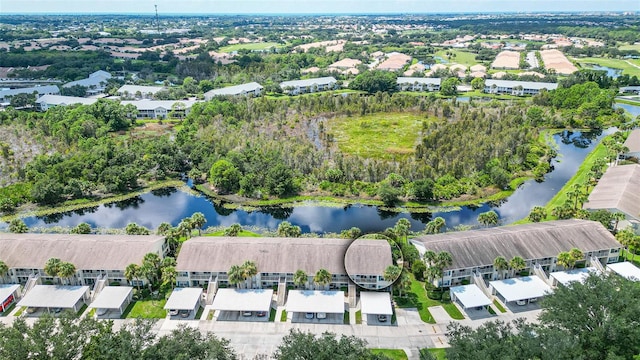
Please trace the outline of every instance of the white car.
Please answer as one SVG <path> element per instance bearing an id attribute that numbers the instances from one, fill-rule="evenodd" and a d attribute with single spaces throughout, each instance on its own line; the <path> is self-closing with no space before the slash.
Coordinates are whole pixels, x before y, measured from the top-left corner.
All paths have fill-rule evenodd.
<path id="1" fill-rule="evenodd" d="M 305 314 L 305 318 L 308 319 L 313 319 L 315 315 L 314 313 L 308 312 L 306 313 Z"/>
<path id="2" fill-rule="evenodd" d="M 527 303 L 527 301 L 525 300 L 517 300 L 516 303 L 517 305 L 522 306 L 526 305 Z"/>
<path id="3" fill-rule="evenodd" d="M 327 316 L 326 313 L 320 312 L 316 314 L 316 318 L 319 319 L 326 319 Z"/>
<path id="4" fill-rule="evenodd" d="M 176 309 L 172 309 L 169 311 L 169 315 L 172 316 L 177 316 L 179 312 L 180 311 Z"/>

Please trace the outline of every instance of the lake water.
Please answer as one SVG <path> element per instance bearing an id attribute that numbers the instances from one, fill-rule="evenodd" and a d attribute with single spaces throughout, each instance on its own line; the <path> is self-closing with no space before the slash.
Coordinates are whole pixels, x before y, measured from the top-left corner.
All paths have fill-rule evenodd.
<path id="1" fill-rule="evenodd" d="M 622 75 L 623 70 L 622 69 L 612 68 L 604 66 L 596 65 L 594 65 L 596 64 L 588 66 L 592 69 L 597 70 L 604 70 L 607 72 L 607 76 L 611 77 L 611 78 L 615 79 Z"/>
<path id="2" fill-rule="evenodd" d="M 553 171 L 547 174 L 544 182 L 528 181 L 519 187 L 511 197 L 499 203 L 487 204 L 477 207 L 466 206 L 455 211 L 428 213 L 397 213 L 384 211 L 374 206 L 352 205 L 338 208 L 318 206 L 311 201 L 300 207 L 263 209 L 259 211 L 230 210 L 216 205 L 205 196 L 197 196 L 174 189 L 165 189 L 148 193 L 127 201 L 98 206 L 94 208 L 42 217 L 31 217 L 23 219 L 28 226 L 48 227 L 53 226 L 74 226 L 85 221 L 94 227 L 111 228 L 121 228 L 132 222 L 154 230 L 161 222 L 168 222 L 175 226 L 184 218 L 190 216 L 195 212 L 201 212 L 206 216 L 207 222 L 205 226 L 227 226 L 236 223 L 246 226 L 254 226 L 275 230 L 281 221 L 286 220 L 301 227 L 303 232 L 336 232 L 356 226 L 366 233 L 380 231 L 392 226 L 401 218 L 409 219 L 414 231 L 423 230 L 426 223 L 436 216 L 445 218 L 448 227 L 459 225 L 477 225 L 477 214 L 493 209 L 498 213 L 503 224 L 509 223 L 527 216 L 532 207 L 546 204 L 576 171 L 586 156 L 602 137 L 602 134 L 565 131 L 553 137 L 557 143 L 559 156 L 552 161 Z"/>
<path id="3" fill-rule="evenodd" d="M 636 116 L 640 116 L 640 106 L 620 103 L 615 103 L 613 108 L 620 108 L 624 109 L 631 114 L 634 120 Z"/>

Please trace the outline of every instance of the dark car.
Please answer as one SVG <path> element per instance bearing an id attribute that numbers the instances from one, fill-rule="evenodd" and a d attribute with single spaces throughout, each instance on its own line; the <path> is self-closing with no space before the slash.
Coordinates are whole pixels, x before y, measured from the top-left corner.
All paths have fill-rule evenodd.
<path id="1" fill-rule="evenodd" d="M 267 312 L 263 311 L 259 311 L 256 313 L 257 317 L 265 317 L 267 314 Z"/>

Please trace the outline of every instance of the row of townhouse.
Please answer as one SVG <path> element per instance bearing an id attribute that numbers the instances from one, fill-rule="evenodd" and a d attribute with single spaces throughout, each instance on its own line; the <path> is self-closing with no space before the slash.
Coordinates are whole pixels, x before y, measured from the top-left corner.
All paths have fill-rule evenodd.
<path id="1" fill-rule="evenodd" d="M 444 269 L 442 278 L 434 279 L 434 285 L 447 287 L 472 282 L 475 274 L 479 275 L 487 281 L 517 276 L 512 271 L 495 269 L 494 260 L 501 255 L 508 261 L 517 255 L 525 260 L 524 272 L 533 273 L 535 265 L 539 265 L 542 270 L 548 273 L 563 269 L 557 262 L 558 253 L 569 251 L 574 248 L 580 249 L 584 254 L 584 258 L 577 262 L 577 266 L 599 266 L 619 261 L 621 246 L 610 232 L 601 223 L 592 221 L 572 219 L 467 231 L 421 236 L 411 241 L 420 251 L 449 252 L 453 260 L 451 265 Z"/>
<path id="2" fill-rule="evenodd" d="M 531 82 L 525 81 L 496 80 L 489 79 L 485 81 L 484 93 L 494 94 L 505 94 L 519 96 L 529 95 L 529 96 L 538 94 L 542 90 L 554 90 L 558 88 L 558 83 Z M 398 77 L 397 80 L 398 89 L 402 91 L 426 91 L 431 92 L 440 90 L 441 78 Z"/>
<path id="3" fill-rule="evenodd" d="M 26 284 L 30 277 L 37 276 L 44 282 L 56 280 L 44 272 L 45 263 L 51 258 L 57 258 L 64 262 L 71 262 L 76 268 L 76 274 L 69 279 L 70 284 L 92 286 L 98 277 L 107 276 L 109 283 L 116 282 L 123 284 L 127 283 L 124 273 L 125 268 L 132 263 L 141 264 L 145 253 L 155 253 L 162 257 L 166 255 L 167 245 L 164 236 L 98 235 L 54 234 L 17 234 L 7 233 L 0 236 L 0 259 L 6 263 L 9 270 L 2 280 L 6 283 Z"/>

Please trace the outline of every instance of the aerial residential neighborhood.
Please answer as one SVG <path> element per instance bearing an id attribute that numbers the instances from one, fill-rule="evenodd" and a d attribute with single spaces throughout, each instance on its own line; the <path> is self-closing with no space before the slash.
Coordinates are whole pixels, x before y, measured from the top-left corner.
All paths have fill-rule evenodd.
<path id="1" fill-rule="evenodd" d="M 336 1 L 308 1 L 299 9 L 284 1 L 155 2 L 46 2 L 36 9 L 18 1 L 0 0 L 0 355 L 0 359 L 422 359 L 452 360 L 499 359 L 632 359 L 640 355 L 640 182 L 640 21 L 634 1 L 575 4 L 566 2 L 507 3 L 501 0 L 461 1 L 459 10 L 448 3 Z"/>

